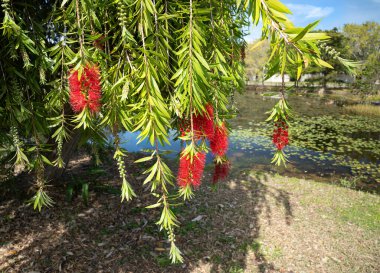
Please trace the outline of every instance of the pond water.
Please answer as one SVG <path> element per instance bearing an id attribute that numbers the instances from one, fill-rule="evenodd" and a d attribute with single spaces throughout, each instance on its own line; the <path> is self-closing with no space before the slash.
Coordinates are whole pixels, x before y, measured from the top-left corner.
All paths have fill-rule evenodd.
<path id="1" fill-rule="evenodd" d="M 231 162 L 233 172 L 241 172 L 247 170 L 259 170 L 279 173 L 283 175 L 310 178 L 322 180 L 338 180 L 342 178 L 353 179 L 360 179 L 372 184 L 380 183 L 380 120 L 375 118 L 369 118 L 345 113 L 343 108 L 333 104 L 329 97 L 290 95 L 288 100 L 294 112 L 294 118 L 291 123 L 290 138 L 290 144 L 284 149 L 289 161 L 286 167 L 277 167 L 270 163 L 275 149 L 271 141 L 272 125 L 265 122 L 267 115 L 266 113 L 278 100 L 248 91 L 244 94 L 235 96 L 235 103 L 238 108 L 238 116 L 230 122 L 232 130 L 230 137 L 230 145 L 228 156 Z M 148 142 L 143 142 L 136 145 L 136 138 L 139 133 L 123 133 L 122 138 L 124 148 L 131 152 L 152 148 Z M 167 156 L 172 159 L 176 159 L 181 148 L 181 141 L 172 141 L 172 145 L 161 148 L 167 151 Z M 209 164 L 207 168 L 211 168 L 212 157 L 209 153 L 207 160 Z"/>

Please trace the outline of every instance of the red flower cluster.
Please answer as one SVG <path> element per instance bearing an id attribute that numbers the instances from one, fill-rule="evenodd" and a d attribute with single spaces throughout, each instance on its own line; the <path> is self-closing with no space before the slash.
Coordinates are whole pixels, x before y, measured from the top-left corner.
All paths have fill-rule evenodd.
<path id="1" fill-rule="evenodd" d="M 189 131 L 190 133 L 190 121 L 185 119 L 182 119 L 181 121 L 180 119 L 179 128 L 181 135 L 181 137 L 184 137 Z"/>
<path id="2" fill-rule="evenodd" d="M 214 111 L 213 106 L 209 103 L 204 107 L 206 108 L 206 112 L 197 115 L 193 115 L 193 126 L 197 136 L 200 136 L 205 135 L 210 141 L 213 137 L 214 133 Z"/>
<path id="3" fill-rule="evenodd" d="M 210 142 L 210 147 L 212 152 L 216 157 L 215 172 L 213 178 L 213 183 L 226 178 L 230 168 L 230 163 L 221 161 L 223 160 L 228 148 L 228 131 L 224 123 L 220 125 L 214 125 L 214 110 L 212 104 L 208 103 L 205 107 L 206 111 L 201 114 L 197 113 L 192 116 L 195 139 L 197 140 L 203 137 L 207 137 Z M 190 162 L 190 157 L 181 155 L 177 180 L 179 186 L 184 187 L 190 185 L 197 188 L 201 183 L 201 180 L 205 164 L 206 154 L 199 152 L 194 157 L 192 162 Z M 181 120 L 179 128 L 181 136 L 185 136 L 190 130 L 191 125 L 189 120 Z"/>
<path id="4" fill-rule="evenodd" d="M 214 111 L 213 107 L 209 102 L 205 107 L 207 111 L 201 114 L 197 113 L 192 115 L 193 123 L 193 128 L 195 136 L 196 139 L 200 139 L 201 137 L 206 136 L 210 141 L 213 137 L 214 131 Z M 191 123 L 190 125 L 190 120 L 182 120 L 180 126 L 181 137 L 182 136 L 183 136 L 188 132 L 190 131 Z"/>
<path id="5" fill-rule="evenodd" d="M 272 140 L 274 144 L 277 148 L 278 150 L 282 150 L 283 148 L 289 144 L 288 126 L 286 124 L 284 121 L 280 121 L 275 123 L 275 128 L 273 134 L 273 140 Z"/>
<path id="6" fill-rule="evenodd" d="M 219 181 L 226 179 L 229 173 L 231 165 L 229 161 L 224 161 L 224 162 L 220 164 L 216 163 L 214 168 L 214 172 L 212 180 L 212 184 L 216 184 Z"/>
<path id="7" fill-rule="evenodd" d="M 227 128 L 226 128 L 224 123 L 223 122 L 221 126 L 216 126 L 213 137 L 210 141 L 210 147 L 213 154 L 217 156 L 223 156 L 226 154 L 228 147 L 228 133 Z"/>
<path id="8" fill-rule="evenodd" d="M 200 186 L 206 159 L 206 153 L 198 152 L 194 155 L 192 163 L 189 156 L 184 156 L 182 155 L 180 159 L 179 166 L 177 181 L 180 187 L 186 187 L 187 185 L 191 185 L 194 187 Z"/>
<path id="9" fill-rule="evenodd" d="M 98 67 L 94 66 L 86 66 L 83 70 L 83 72 L 80 78 L 78 76 L 78 71 L 72 72 L 68 79 L 69 83 L 70 93 L 70 103 L 74 112 L 81 112 L 86 106 L 94 113 L 100 110 L 101 102 L 100 104 L 101 94 L 100 73 Z"/>

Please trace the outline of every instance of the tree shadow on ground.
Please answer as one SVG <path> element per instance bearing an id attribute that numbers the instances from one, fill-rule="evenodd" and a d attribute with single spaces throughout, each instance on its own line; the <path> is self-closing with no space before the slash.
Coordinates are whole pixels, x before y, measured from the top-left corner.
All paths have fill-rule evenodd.
<path id="1" fill-rule="evenodd" d="M 159 216 L 159 210 L 145 210 L 145 206 L 153 202 L 148 191 L 140 188 L 139 197 L 129 203 L 121 204 L 117 189 L 118 183 L 116 167 L 106 166 L 107 174 L 93 179 L 89 172 L 88 162 L 82 162 L 70 171 L 87 181 L 91 181 L 90 205 L 85 207 L 79 196 L 70 204 L 64 200 L 64 188 L 58 187 L 52 191 L 56 206 L 40 213 L 33 211 L 21 201 L 11 200 L 2 203 L 0 207 L 1 222 L 0 235 L 0 272 L 27 272 L 31 271 L 44 272 L 222 272 L 241 272 L 245 270 L 263 272 L 277 271 L 274 265 L 267 261 L 260 239 L 260 227 L 262 221 L 272 221 L 274 211 L 281 212 L 284 225 L 291 225 L 293 216 L 289 193 L 267 183 L 270 178 L 265 174 L 251 174 L 249 172 L 234 174 L 230 180 L 219 183 L 218 189 L 214 191 L 208 182 L 212 179 L 210 174 L 206 174 L 203 185 L 192 201 L 176 208 L 182 226 L 177 230 L 177 242 L 185 257 L 185 263 L 181 265 L 171 265 L 168 256 L 168 245 L 164 237 L 155 224 Z M 137 174 L 135 178 L 129 178 L 137 190 L 144 178 Z M 103 186 L 101 191 L 94 190 L 100 182 Z M 69 172 L 65 179 L 74 174 Z M 77 170 L 87 170 L 79 174 Z"/>
<path id="2" fill-rule="evenodd" d="M 272 221 L 273 206 L 279 206 L 283 212 L 284 224 L 290 225 L 293 217 L 289 193 L 271 186 L 267 184 L 269 177 L 265 174 L 254 174 L 244 173 L 237 176 L 226 184 L 222 185 L 220 191 L 202 195 L 198 201 L 196 211 L 202 211 L 202 207 L 208 204 L 207 215 L 208 219 L 203 223 L 200 224 L 200 230 L 194 234 L 191 238 L 186 240 L 186 249 L 196 253 L 196 258 L 191 258 L 193 263 L 187 271 L 199 272 L 198 269 L 206 269 L 206 272 L 241 272 L 246 269 L 255 269 L 260 272 L 267 272 L 273 270 L 277 270 L 273 264 L 267 261 L 261 242 L 261 235 L 260 233 L 261 221 Z M 193 240 L 203 242 L 198 249 L 191 241 Z M 199 239 L 196 236 L 201 235 Z"/>

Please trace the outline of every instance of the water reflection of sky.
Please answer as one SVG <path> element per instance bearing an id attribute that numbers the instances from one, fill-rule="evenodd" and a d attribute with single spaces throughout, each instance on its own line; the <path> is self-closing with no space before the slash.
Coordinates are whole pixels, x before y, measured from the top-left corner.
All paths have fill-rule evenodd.
<path id="1" fill-rule="evenodd" d="M 304 148 L 289 145 L 284 150 L 289 159 L 288 168 L 282 168 L 275 167 L 270 163 L 275 150 L 271 142 L 270 136 L 265 136 L 255 135 L 243 137 L 240 133 L 246 129 L 250 130 L 255 128 L 257 122 L 264 121 L 266 116 L 265 111 L 271 108 L 276 101 L 268 99 L 263 100 L 261 96 L 246 92 L 248 93 L 239 97 L 237 103 L 239 107 L 240 111 L 236 119 L 231 121 L 232 131 L 230 137 L 230 146 L 227 154 L 232 164 L 233 170 L 238 171 L 249 169 L 273 170 L 282 173 L 292 174 L 309 173 L 316 174 L 321 176 L 338 174 L 347 175 L 351 174 L 350 168 L 335 161 L 329 152 L 324 153 Z M 297 107 L 297 112 L 302 115 L 314 116 L 326 114 L 333 115 L 341 115 L 341 108 L 333 105 L 326 105 L 322 100 L 302 97 L 295 97 L 290 100 L 293 105 Z M 152 149 L 151 145 L 147 139 L 137 144 L 139 132 L 125 132 L 121 134 L 121 146 L 130 152 L 140 152 L 146 149 Z M 176 132 L 171 130 L 168 135 L 171 140 L 171 145 L 159 145 L 160 151 L 164 152 L 167 157 L 171 159 L 177 159 L 182 148 L 180 140 L 174 140 Z M 207 164 L 212 163 L 213 157 L 210 152 L 207 156 Z"/>
<path id="2" fill-rule="evenodd" d="M 250 141 L 248 146 L 243 140 L 240 141 L 237 137 L 232 137 L 230 145 L 230 150 L 229 155 L 236 167 L 242 168 L 246 169 L 258 165 L 271 165 L 271 161 L 275 150 L 269 137 L 255 136 Z M 349 172 L 349 168 L 337 165 L 335 161 L 331 159 L 331 153 L 325 153 L 326 159 L 319 159 L 320 152 L 318 152 L 311 150 L 290 145 L 283 149 L 286 155 L 287 154 L 288 164 L 297 170 L 297 172 L 305 173 L 326 174 L 345 173 Z M 281 167 L 279 170 L 284 171 Z M 313 157 L 318 159 L 312 159 Z"/>
<path id="3" fill-rule="evenodd" d="M 137 138 L 140 132 L 125 132 L 121 134 L 121 140 L 122 140 L 121 144 L 122 148 L 123 148 L 130 152 L 140 152 L 146 149 L 151 149 L 153 148 L 150 143 L 148 139 L 145 140 L 137 144 Z M 173 159 L 178 158 L 180 151 L 182 150 L 181 145 L 181 140 L 173 140 L 176 136 L 176 132 L 172 129 L 169 133 L 170 145 L 164 144 L 166 145 L 159 145 L 160 151 L 164 153 L 167 158 Z M 213 158 L 210 152 L 206 158 L 208 163 L 212 162 Z"/>
<path id="4" fill-rule="evenodd" d="M 242 143 L 237 137 L 231 137 L 229 148 L 227 155 L 230 160 L 235 171 L 246 169 L 254 168 L 259 165 L 264 166 L 271 166 L 271 161 L 274 151 L 273 147 L 271 147 L 271 141 L 269 137 L 256 136 L 251 140 L 248 148 L 246 143 Z M 334 166 L 334 162 L 328 159 L 316 161 L 309 158 L 300 158 L 305 154 L 318 156 L 318 152 L 310 150 L 290 146 L 285 148 L 285 153 L 292 153 L 289 157 L 289 164 L 299 172 L 304 173 L 310 173 L 327 174 L 347 172 L 349 169 L 345 167 Z M 148 140 L 145 140 L 137 144 L 137 137 L 140 132 L 125 132 L 121 134 L 121 146 L 130 152 L 140 152 L 147 149 L 152 149 L 152 147 Z M 181 140 L 172 140 L 170 145 L 159 145 L 160 151 L 164 152 L 167 157 L 171 159 L 178 158 L 181 147 Z M 209 152 L 206 158 L 208 164 L 212 164 L 213 156 Z M 170 138 L 174 139 L 175 135 L 175 131 L 170 131 Z"/>
<path id="5" fill-rule="evenodd" d="M 141 132 L 124 132 L 120 135 L 121 137 L 121 145 L 122 147 L 130 152 L 138 152 L 145 149 L 152 149 L 152 147 L 148 139 L 146 139 L 143 141 L 137 144 L 137 138 L 140 133 Z M 164 145 L 166 146 L 159 145 L 160 150 L 164 150 L 173 152 L 169 155 L 172 156 L 180 151 L 181 147 L 180 141 L 171 141 L 171 145 Z M 170 131 L 169 134 L 169 138 L 172 139 L 176 136 L 174 131 Z"/>

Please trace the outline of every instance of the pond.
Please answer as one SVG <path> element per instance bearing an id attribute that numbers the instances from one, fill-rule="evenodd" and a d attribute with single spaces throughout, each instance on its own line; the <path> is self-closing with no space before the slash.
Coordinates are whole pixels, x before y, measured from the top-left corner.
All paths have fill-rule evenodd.
<path id="1" fill-rule="evenodd" d="M 276 99 L 249 91 L 235 97 L 235 104 L 238 108 L 238 116 L 230 122 L 232 130 L 230 134 L 230 145 L 228 156 L 231 162 L 233 172 L 241 172 L 247 170 L 258 170 L 279 173 L 283 175 L 310 178 L 327 181 L 338 181 L 343 178 L 353 180 L 357 179 L 374 185 L 380 183 L 380 120 L 375 118 L 369 118 L 346 113 L 342 107 L 333 104 L 328 97 L 309 96 L 293 94 L 289 96 L 288 100 L 294 111 L 294 117 L 291 122 L 290 135 L 290 145 L 284 149 L 289 161 L 285 167 L 277 167 L 270 163 L 272 157 L 275 150 L 271 140 L 272 126 L 264 121 L 267 117 L 266 113 L 278 101 Z M 147 141 L 136 145 L 136 138 L 139 133 L 123 133 L 122 138 L 124 148 L 131 152 L 139 151 L 151 148 Z M 167 156 L 173 159 L 177 157 L 181 147 L 180 141 L 172 141 L 172 145 L 161 148 L 167 151 Z M 209 153 L 207 160 L 211 169 L 212 157 Z"/>

